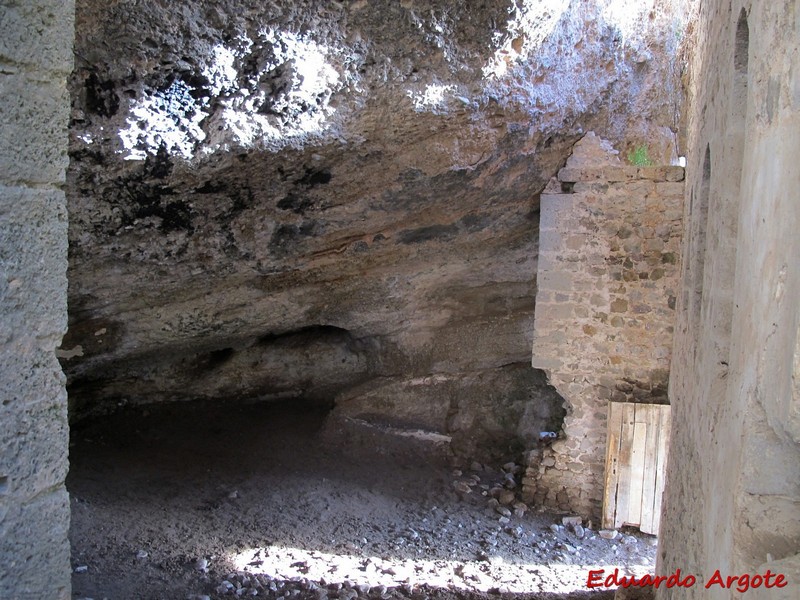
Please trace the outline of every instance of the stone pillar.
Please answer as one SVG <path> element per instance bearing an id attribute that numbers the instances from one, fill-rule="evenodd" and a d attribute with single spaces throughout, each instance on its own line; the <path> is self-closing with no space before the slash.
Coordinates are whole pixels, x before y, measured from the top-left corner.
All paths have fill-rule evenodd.
<path id="1" fill-rule="evenodd" d="M 67 163 L 67 128 L 70 104 L 65 82 L 72 68 L 72 45 L 74 26 L 74 3 L 69 0 L 2 0 L 0 7 L 0 217 L 0 419 L 0 597 L 27 600 L 70 598 L 69 527 L 69 500 L 64 484 L 68 466 L 68 431 L 65 380 L 54 353 L 67 327 L 67 212 L 63 187 Z"/>
<path id="2" fill-rule="evenodd" d="M 623 165 L 610 145 L 590 133 L 577 144 L 570 160 L 541 197 L 540 240 L 532 365 L 545 370 L 549 381 L 565 399 L 567 415 L 558 439 L 529 454 L 523 492 L 536 503 L 599 520 L 603 498 L 607 407 L 608 401 L 666 403 L 676 297 L 679 280 L 678 254 L 682 228 L 684 174 L 682 167 Z"/>

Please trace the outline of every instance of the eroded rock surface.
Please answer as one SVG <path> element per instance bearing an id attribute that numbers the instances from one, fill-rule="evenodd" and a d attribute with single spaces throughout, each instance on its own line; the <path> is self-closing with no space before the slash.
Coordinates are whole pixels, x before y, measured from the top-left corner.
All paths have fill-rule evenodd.
<path id="1" fill-rule="evenodd" d="M 466 8 L 444 1 L 263 2 L 226 0 L 192 3 L 79 0 L 68 194 L 70 206 L 70 331 L 62 346 L 74 417 L 119 403 L 218 397 L 335 399 L 338 413 L 448 432 L 461 452 L 506 452 L 538 429 L 557 429 L 564 413 L 559 397 L 530 366 L 538 237 L 538 196 L 585 132 L 593 129 L 625 151 L 646 144 L 652 159 L 667 163 L 676 153 L 680 91 L 677 51 L 684 16 L 668 12 L 662 3 L 496 1 L 471 3 Z"/>

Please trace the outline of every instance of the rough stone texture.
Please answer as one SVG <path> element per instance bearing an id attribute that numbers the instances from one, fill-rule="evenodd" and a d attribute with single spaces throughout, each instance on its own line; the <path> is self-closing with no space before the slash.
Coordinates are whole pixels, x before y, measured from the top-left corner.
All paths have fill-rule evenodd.
<path id="1" fill-rule="evenodd" d="M 679 273 L 678 260 L 683 210 L 681 167 L 624 167 L 608 144 L 589 133 L 578 145 L 558 178 L 565 193 L 543 193 L 541 200 L 541 224 L 532 366 L 546 370 L 549 381 L 566 400 L 567 416 L 559 439 L 545 453 L 532 455 L 528 468 L 525 494 L 540 503 L 598 519 L 603 495 L 607 405 L 608 401 L 665 403 Z M 560 183 L 554 182 L 549 189 L 556 191 Z"/>
<path id="2" fill-rule="evenodd" d="M 54 353 L 67 326 L 67 219 L 65 195 L 62 190 L 67 162 L 67 125 L 69 112 L 66 80 L 71 69 L 72 28 L 74 5 L 69 1 L 6 2 L 0 7 L 0 156 L 0 320 L 4 324 L 0 338 L 0 597 L 30 600 L 43 598 L 66 599 L 70 597 L 69 546 L 68 542 L 69 502 L 63 483 L 67 472 L 68 435 L 65 379 Z"/>
<path id="3" fill-rule="evenodd" d="M 791 583 L 781 588 L 773 587 L 768 589 L 764 586 L 754 589 L 748 591 L 749 596 L 755 600 L 791 600 L 796 598 L 798 582 L 800 582 L 800 554 L 797 554 L 780 560 L 770 561 L 760 566 L 757 570 L 762 576 L 768 569 L 773 573 L 778 573 L 784 575 L 786 580 Z M 771 579 L 775 582 L 775 576 Z"/>
<path id="4" fill-rule="evenodd" d="M 520 445 L 519 434 L 551 426 L 563 413 L 559 396 L 527 368 L 533 325 L 539 194 L 586 129 L 599 130 L 626 150 L 645 142 L 654 157 L 668 163 L 676 154 L 681 97 L 678 39 L 686 16 L 667 1 L 647 1 L 622 12 L 609 3 L 491 1 L 463 7 L 444 0 L 356 2 L 217 0 L 199 3 L 79 1 L 68 190 L 70 209 L 70 331 L 61 349 L 76 417 L 123 402 L 148 402 L 220 394 L 251 398 L 334 397 L 341 415 L 366 415 L 462 436 L 461 448 Z M 521 398 L 533 398 L 535 421 L 501 424 L 481 418 L 488 413 L 521 415 Z M 309 332 L 328 332 L 318 365 L 309 357 L 319 350 Z M 447 402 L 436 395 L 439 378 L 452 381 Z M 295 345 L 285 360 L 277 359 L 289 338 Z M 336 378 L 329 377 L 336 358 L 346 363 Z"/>
<path id="5" fill-rule="evenodd" d="M 678 567 L 697 576 L 699 584 L 691 589 L 660 591 L 660 598 L 731 598 L 736 594 L 716 586 L 706 591 L 702 585 L 718 568 L 725 576 L 786 568 L 791 585 L 783 590 L 761 590 L 758 597 L 800 597 L 800 581 L 791 579 L 800 542 L 800 449 L 796 422 L 800 400 L 797 390 L 800 275 L 798 268 L 800 218 L 798 154 L 800 150 L 800 91 L 798 87 L 800 12 L 797 2 L 782 1 L 706 2 L 701 5 L 690 81 L 691 99 L 683 273 L 670 384 L 673 421 L 672 444 L 661 525 L 659 573 L 671 573 Z"/>

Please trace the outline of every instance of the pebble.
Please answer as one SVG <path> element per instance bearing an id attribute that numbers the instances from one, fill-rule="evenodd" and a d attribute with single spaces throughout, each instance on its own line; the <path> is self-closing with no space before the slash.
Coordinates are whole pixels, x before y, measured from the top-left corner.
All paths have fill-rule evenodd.
<path id="1" fill-rule="evenodd" d="M 88 566 L 84 565 L 79 566 L 75 567 L 74 572 L 77 573 L 83 573 L 88 571 Z"/>
<path id="2" fill-rule="evenodd" d="M 569 527 L 582 526 L 584 520 L 579 516 L 566 516 L 562 518 L 562 523 L 565 527 Z"/>
<path id="3" fill-rule="evenodd" d="M 562 528 L 558 525 L 556 524 L 552 524 L 551 523 L 550 528 L 554 533 L 559 533 L 561 529 Z"/>
<path id="4" fill-rule="evenodd" d="M 573 529 L 575 534 L 579 539 L 583 539 L 585 536 L 585 530 L 583 526 L 581 525 L 576 525 Z"/>
<path id="5" fill-rule="evenodd" d="M 615 530 L 601 530 L 597 533 L 599 533 L 600 537 L 604 539 L 611 540 L 615 539 L 619 533 Z"/>
<path id="6" fill-rule="evenodd" d="M 501 516 L 498 520 L 500 524 L 507 524 L 511 521 L 510 520 L 509 518 L 505 516 Z"/>
<path id="7" fill-rule="evenodd" d="M 623 545 L 627 545 L 636 544 L 638 540 L 633 536 L 627 535 L 622 537 L 620 541 Z"/>
<path id="8" fill-rule="evenodd" d="M 513 535 L 518 538 L 522 538 L 524 536 L 524 532 L 522 528 L 523 527 L 516 526 L 518 527 L 514 528 L 509 532 Z"/>
<path id="9" fill-rule="evenodd" d="M 472 492 L 472 489 L 466 482 L 460 481 L 453 482 L 453 486 L 457 492 L 467 494 Z"/>
<path id="10" fill-rule="evenodd" d="M 208 560 L 205 558 L 199 558 L 195 563 L 195 567 L 196 569 L 201 571 L 206 572 L 208 568 Z"/>
<path id="11" fill-rule="evenodd" d="M 515 501 L 516 497 L 514 492 L 510 490 L 504 489 L 500 491 L 500 493 L 497 498 L 501 504 L 506 505 L 511 505 Z"/>
<path id="12" fill-rule="evenodd" d="M 495 509 L 496 512 L 505 517 L 510 517 L 512 514 L 510 510 L 507 507 L 503 506 L 496 506 Z"/>
<path id="13" fill-rule="evenodd" d="M 473 461 L 470 466 L 471 471 L 475 471 L 479 472 L 484 470 L 484 468 L 482 464 L 476 461 Z"/>
<path id="14" fill-rule="evenodd" d="M 146 551 L 142 550 L 140 550 L 139 552 L 138 550 L 137 557 L 139 559 L 145 559 L 148 557 L 148 553 Z"/>

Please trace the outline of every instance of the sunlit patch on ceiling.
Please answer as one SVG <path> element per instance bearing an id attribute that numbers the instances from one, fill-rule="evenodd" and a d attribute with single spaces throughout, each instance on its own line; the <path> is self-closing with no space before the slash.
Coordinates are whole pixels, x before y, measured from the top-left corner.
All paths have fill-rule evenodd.
<path id="1" fill-rule="evenodd" d="M 213 57 L 210 64 L 204 70 L 204 75 L 209 81 L 211 95 L 218 96 L 224 92 L 228 94 L 232 92 L 237 88 L 237 83 L 238 73 L 235 67 L 235 63 L 237 59 L 236 53 L 232 50 L 222 45 L 217 45 L 213 51 Z M 250 41 L 246 39 L 247 47 L 251 45 Z"/>
<path id="2" fill-rule="evenodd" d="M 130 109 L 126 128 L 119 133 L 127 159 L 140 160 L 164 145 L 170 153 L 188 159 L 198 152 L 209 153 L 234 147 L 257 147 L 275 150 L 288 146 L 302 144 L 325 133 L 326 120 L 336 111 L 330 104 L 331 96 L 344 86 L 339 73 L 329 62 L 330 48 L 299 34 L 268 29 L 261 32 L 256 40 L 240 39 L 231 47 L 216 46 L 198 79 L 203 84 L 193 85 L 180 79 L 136 102 Z"/>
<path id="3" fill-rule="evenodd" d="M 456 89 L 455 85 L 433 84 L 429 84 L 421 91 L 408 90 L 407 95 L 412 101 L 417 112 L 425 111 L 436 112 L 440 109 L 444 108 L 446 104 L 447 96 L 452 95 Z"/>
<path id="4" fill-rule="evenodd" d="M 504 31 L 496 32 L 493 40 L 497 49 L 483 69 L 483 75 L 487 78 L 504 76 L 513 65 L 538 49 L 553 30 L 570 4 L 569 0 L 523 0 L 509 7 L 510 18 Z"/>
<path id="5" fill-rule="evenodd" d="M 636 34 L 642 32 L 641 22 L 644 16 L 650 13 L 654 7 L 654 0 L 610 0 L 603 12 L 603 16 L 607 22 L 614 25 L 620 33 L 623 42 L 631 40 Z"/>
<path id="6" fill-rule="evenodd" d="M 129 116 L 126 120 L 128 127 L 119 132 L 121 142 L 127 152 L 125 160 L 144 160 L 147 154 L 155 154 L 162 143 L 172 154 L 188 158 L 192 156 L 197 143 L 205 139 L 206 135 L 200 124 L 208 114 L 203 110 L 208 104 L 207 100 L 198 101 L 192 95 L 193 89 L 182 80 L 175 80 L 165 89 L 157 91 L 132 107 Z"/>
<path id="7" fill-rule="evenodd" d="M 342 87 L 339 72 L 328 63 L 329 48 L 314 41 L 294 33 L 268 30 L 263 32 L 257 41 L 250 44 L 248 51 L 241 59 L 242 70 L 227 93 L 220 97 L 221 111 L 217 131 L 230 132 L 234 143 L 245 146 L 263 145 L 275 149 L 292 144 L 293 140 L 303 139 L 323 133 L 325 121 L 335 110 L 329 104 L 332 95 Z M 229 56 L 219 51 L 217 55 L 225 64 L 216 70 L 224 73 L 223 80 L 229 81 L 233 66 Z"/>

